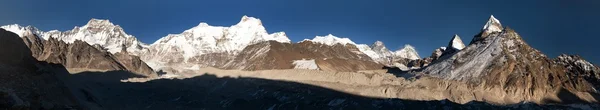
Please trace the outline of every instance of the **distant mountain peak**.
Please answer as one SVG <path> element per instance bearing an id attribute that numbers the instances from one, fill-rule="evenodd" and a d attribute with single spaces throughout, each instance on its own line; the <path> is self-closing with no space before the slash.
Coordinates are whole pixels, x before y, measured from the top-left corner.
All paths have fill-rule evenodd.
<path id="1" fill-rule="evenodd" d="M 499 20 L 497 19 L 492 15 L 491 15 L 489 19 L 482 29 L 482 31 L 486 32 L 487 33 L 496 32 L 500 32 L 504 29 L 503 28 Z"/>
<path id="2" fill-rule="evenodd" d="M 204 27 L 211 26 L 209 24 L 205 22 L 202 22 L 198 24 L 198 27 Z"/>
<path id="3" fill-rule="evenodd" d="M 324 44 L 329 45 L 341 44 L 343 45 L 350 44 L 357 45 L 353 41 L 348 38 L 342 38 L 335 36 L 331 34 L 329 34 L 325 36 L 316 36 L 311 40 L 306 39 L 303 41 L 312 41 L 312 42 Z"/>
<path id="4" fill-rule="evenodd" d="M 371 48 L 377 47 L 384 46 L 384 43 L 381 41 L 378 41 L 374 42 L 371 46 Z"/>
<path id="5" fill-rule="evenodd" d="M 262 26 L 262 24 L 261 20 L 257 18 L 251 17 L 244 15 L 241 19 L 239 23 L 238 22 L 237 26 Z"/>
<path id="6" fill-rule="evenodd" d="M 30 25 L 26 26 L 25 27 L 18 24 L 12 24 L 10 25 L 0 26 L 0 28 L 2 28 L 8 31 L 15 33 L 21 37 L 25 37 L 27 35 L 35 35 L 39 37 L 43 37 L 42 36 L 44 32 L 43 32 L 39 30 L 35 27 Z"/>
<path id="7" fill-rule="evenodd" d="M 420 57 L 417 52 L 415 48 L 409 44 L 405 44 L 404 47 L 394 52 L 395 56 L 409 59 L 413 60 L 420 59 Z"/>
<path id="8" fill-rule="evenodd" d="M 100 19 L 92 18 L 91 21 L 90 19 L 86 25 L 87 26 L 115 26 L 114 24 L 107 19 Z"/>
<path id="9" fill-rule="evenodd" d="M 465 46 L 460 37 L 456 34 L 455 34 L 452 39 L 449 43 L 447 47 L 452 48 L 458 50 L 463 50 L 461 49 L 465 48 Z"/>

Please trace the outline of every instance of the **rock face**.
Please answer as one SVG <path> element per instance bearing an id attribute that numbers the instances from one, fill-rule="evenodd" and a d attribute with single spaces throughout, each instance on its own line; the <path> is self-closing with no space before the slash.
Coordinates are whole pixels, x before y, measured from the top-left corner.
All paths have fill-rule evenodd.
<path id="1" fill-rule="evenodd" d="M 5 109 L 68 109 L 77 106 L 76 102 L 70 98 L 73 96 L 67 93 L 62 85 L 62 82 L 54 77 L 52 73 L 47 73 L 43 67 L 43 62 L 38 62 L 32 57 L 31 53 L 27 47 L 22 41 L 17 34 L 1 29 L 0 30 L 0 55 L 0 81 L 3 83 L 0 83 L 0 108 Z"/>
<path id="2" fill-rule="evenodd" d="M 502 28 L 500 22 L 492 16 L 482 30 L 480 34 L 476 35 L 468 46 L 455 54 L 443 56 L 437 61 L 431 64 L 421 72 L 430 76 L 450 80 L 464 81 L 474 85 L 473 90 L 487 90 L 500 89 L 493 94 L 495 95 L 490 94 L 486 97 L 492 97 L 497 96 L 496 99 L 503 99 L 503 101 L 494 100 L 500 102 L 507 102 L 532 101 L 542 103 L 559 102 L 566 103 L 582 101 L 585 102 L 598 102 L 597 97 L 599 92 L 595 89 L 593 85 L 598 85 L 598 72 L 590 68 L 596 68 L 578 57 L 568 56 L 562 56 L 555 60 L 550 59 L 539 51 L 531 47 L 513 30 L 509 28 Z M 484 97 L 481 97 L 476 100 L 491 100 Z"/>
<path id="3" fill-rule="evenodd" d="M 256 70 L 279 69 L 292 69 L 297 66 L 292 62 L 300 60 L 314 60 L 319 70 L 332 71 L 351 71 L 366 70 L 381 69 L 382 65 L 376 63 L 366 55 L 361 53 L 354 45 L 347 45 L 337 44 L 330 46 L 327 44 L 317 43 L 310 41 L 305 41 L 295 44 L 275 42 L 276 41 L 271 41 L 267 42 L 263 42 L 246 47 L 235 59 L 227 63 L 224 68 L 231 69 Z"/>
<path id="4" fill-rule="evenodd" d="M 83 41 L 77 40 L 69 44 L 63 41 L 61 41 L 55 38 L 50 38 L 47 40 L 43 40 L 39 37 L 34 35 L 28 34 L 30 35 L 25 34 L 22 38 L 22 41 L 29 46 L 33 56 L 40 61 L 45 61 L 51 63 L 62 64 L 67 68 L 71 70 L 99 70 L 103 71 L 124 70 L 130 71 L 141 75 L 150 76 L 157 76 L 152 69 L 139 59 L 139 57 L 129 55 L 125 53 L 118 53 L 114 55 L 110 53 L 105 50 L 103 50 L 101 46 L 92 46 L 87 43 Z"/>

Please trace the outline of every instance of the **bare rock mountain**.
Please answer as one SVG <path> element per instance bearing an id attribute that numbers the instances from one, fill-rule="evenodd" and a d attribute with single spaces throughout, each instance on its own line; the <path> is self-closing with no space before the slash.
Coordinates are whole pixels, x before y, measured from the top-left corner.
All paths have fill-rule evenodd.
<path id="1" fill-rule="evenodd" d="M 283 43 L 272 41 L 264 42 L 248 46 L 233 60 L 226 64 L 224 68 L 232 69 L 255 70 L 282 69 L 315 69 L 329 71 L 347 71 L 370 70 L 379 69 L 383 66 L 371 60 L 367 55 L 361 53 L 356 47 L 355 45 L 347 44 L 327 44 L 308 41 L 293 44 L 287 43 Z"/>
<path id="2" fill-rule="evenodd" d="M 487 23 L 479 34 L 475 36 L 469 45 L 463 49 L 451 55 L 443 56 L 438 60 L 432 63 L 421 72 L 430 76 L 450 80 L 463 81 L 473 85 L 469 89 L 476 91 L 488 91 L 488 95 L 482 96 L 474 93 L 476 100 L 496 102 L 510 102 L 531 101 L 541 103 L 546 103 L 559 102 L 563 103 L 582 102 L 598 102 L 598 93 L 597 88 L 593 85 L 599 85 L 599 80 L 597 68 L 579 57 L 563 55 L 556 59 L 551 59 L 537 50 L 531 47 L 512 29 L 503 27 L 497 19 L 491 16 Z"/>
<path id="3" fill-rule="evenodd" d="M 92 19 L 84 27 L 76 27 L 72 30 L 64 32 L 54 31 L 43 32 L 32 26 L 23 27 L 19 25 L 9 25 L 0 27 L 17 34 L 28 47 L 32 54 L 37 60 L 60 64 L 71 70 L 85 71 L 90 70 L 100 70 L 104 71 L 115 70 L 126 70 L 148 76 L 156 76 L 153 69 L 148 66 L 138 57 L 134 56 L 144 51 L 144 44 L 140 42 L 133 36 L 126 34 L 120 26 L 113 24 L 107 20 Z"/>

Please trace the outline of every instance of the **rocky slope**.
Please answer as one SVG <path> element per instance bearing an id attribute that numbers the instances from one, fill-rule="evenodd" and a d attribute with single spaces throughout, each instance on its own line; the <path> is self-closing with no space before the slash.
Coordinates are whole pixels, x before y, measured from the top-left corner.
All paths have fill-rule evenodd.
<path id="1" fill-rule="evenodd" d="M 227 63 L 224 68 L 232 69 L 255 70 L 280 69 L 293 69 L 298 66 L 293 62 L 305 60 L 311 60 L 320 70 L 331 71 L 351 71 L 366 70 L 381 69 L 382 65 L 376 63 L 366 55 L 361 53 L 355 45 L 332 44 L 330 45 L 322 43 L 317 43 L 310 41 L 305 41 L 293 44 L 287 43 L 283 43 L 272 41 L 264 42 L 248 46 L 233 60 Z"/>
<path id="2" fill-rule="evenodd" d="M 156 76 L 156 73 L 136 56 L 130 55 L 126 52 L 122 52 L 114 54 L 107 52 L 102 46 L 98 45 L 93 46 L 83 41 L 76 40 L 71 43 L 64 42 L 55 38 L 49 38 L 48 40 L 44 40 L 34 34 L 23 34 L 22 40 L 29 48 L 33 54 L 32 54 L 37 60 L 52 63 L 61 64 L 73 72 L 82 71 L 102 71 L 125 70 L 147 76 Z M 125 50 L 125 46 L 121 49 Z"/>
<path id="3" fill-rule="evenodd" d="M 494 102 L 501 103 L 525 101 L 531 101 L 539 103 L 549 103 L 556 102 L 563 103 L 586 102 L 598 102 L 598 91 L 594 85 L 598 85 L 599 77 L 598 72 L 591 68 L 597 68 L 586 61 L 578 57 L 568 56 L 562 56 L 555 60 L 550 59 L 539 51 L 531 47 L 513 30 L 507 27 L 505 28 L 492 15 L 482 30 L 480 34 L 476 35 L 468 46 L 454 54 L 441 56 L 440 60 L 435 61 L 420 72 L 435 77 L 448 80 L 455 80 L 467 82 L 473 85 L 468 89 L 486 91 L 495 90 L 484 96 L 476 97 L 475 100 Z"/>

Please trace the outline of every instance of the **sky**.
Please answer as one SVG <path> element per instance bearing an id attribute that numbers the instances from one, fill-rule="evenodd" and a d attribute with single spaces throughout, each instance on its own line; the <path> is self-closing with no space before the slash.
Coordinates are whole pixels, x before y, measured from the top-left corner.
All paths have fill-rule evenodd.
<path id="1" fill-rule="evenodd" d="M 503 26 L 507 26 L 517 31 L 528 44 L 553 58 L 563 53 L 580 55 L 594 64 L 600 63 L 600 0 L 496 0 L 492 1 L 480 0 L 411 0 L 407 1 L 395 0 L 210 0 L 101 0 L 0 0 L 0 25 L 16 24 L 25 25 L 32 25 L 44 31 L 55 30 L 65 31 L 77 26 L 85 25 L 91 18 L 108 19 L 115 24 L 120 25 L 127 33 L 135 36 L 143 42 L 150 44 L 168 34 L 178 34 L 203 22 L 217 26 L 230 26 L 239 22 L 243 15 L 259 18 L 269 33 L 284 31 L 293 42 L 314 38 L 314 36 L 332 34 L 339 37 L 347 37 L 360 44 L 371 44 L 378 40 L 383 41 L 387 47 L 393 50 L 401 48 L 406 44 L 414 46 L 422 57 L 427 57 L 437 48 L 447 45 L 454 34 L 458 34 L 467 45 L 474 35 L 478 33 L 491 15 L 499 19 Z"/>

